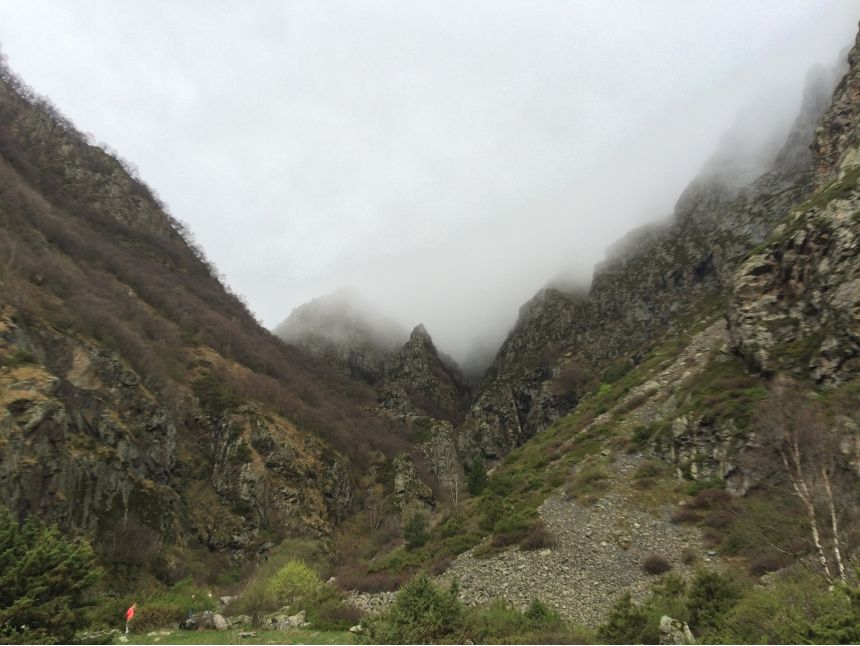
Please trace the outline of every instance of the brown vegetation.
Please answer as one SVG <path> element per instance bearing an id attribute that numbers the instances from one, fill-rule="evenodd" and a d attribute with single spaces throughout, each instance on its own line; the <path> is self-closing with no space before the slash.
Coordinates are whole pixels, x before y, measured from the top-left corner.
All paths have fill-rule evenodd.
<path id="1" fill-rule="evenodd" d="M 257 401 L 284 416 L 301 429 L 316 433 L 361 466 L 375 450 L 387 454 L 412 451 L 403 426 L 368 413 L 374 402 L 370 390 L 329 369 L 300 350 L 284 345 L 257 322 L 240 298 L 225 287 L 217 271 L 194 242 L 187 228 L 167 212 L 157 196 L 134 174 L 134 169 L 88 141 L 46 101 L 35 96 L 6 67 L 0 67 L 0 229 L 0 298 L 17 306 L 22 324 L 43 319 L 60 330 L 92 337 L 127 360 L 164 404 L 181 419 L 188 415 L 189 390 L 182 384 L 190 347 L 206 346 L 249 369 L 231 380 L 227 386 L 241 398 Z"/>

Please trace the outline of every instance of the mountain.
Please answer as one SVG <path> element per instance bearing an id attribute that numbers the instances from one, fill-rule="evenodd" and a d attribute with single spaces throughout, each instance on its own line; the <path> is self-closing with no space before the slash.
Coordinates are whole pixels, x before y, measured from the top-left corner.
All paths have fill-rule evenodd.
<path id="1" fill-rule="evenodd" d="M 6 69 L 0 75 L 0 402 L 0 496 L 19 518 L 33 514 L 92 540 L 104 565 L 170 584 L 187 576 L 217 582 L 212 572 L 274 553 L 285 559 L 311 554 L 289 538 L 305 537 L 335 585 L 354 591 L 350 602 L 376 612 L 393 598 L 386 594 L 419 571 L 457 582 L 460 600 L 479 605 L 498 597 L 528 611 L 522 618 L 555 617 L 536 597 L 606 641 L 640 643 L 655 634 L 617 632 L 677 612 L 707 639 L 731 641 L 723 626 L 760 625 L 788 607 L 802 639 L 851 639 L 857 624 L 855 570 L 860 542 L 860 417 L 860 35 L 841 68 L 811 71 L 798 117 L 778 151 L 747 150 L 729 135 L 664 219 L 631 232 L 610 249 L 588 289 L 547 286 L 521 307 L 517 322 L 480 379 L 468 383 L 420 323 L 408 334 L 347 292 L 301 305 L 272 335 L 223 284 L 187 231 L 123 162 L 88 141 Z M 265 567 L 247 570 L 247 602 L 272 577 Z M 496 605 L 488 611 L 496 620 L 512 610 Z M 831 614 L 818 613 L 818 594 Z"/>
<path id="2" fill-rule="evenodd" d="M 745 185 L 739 183 L 761 162 L 758 151 L 745 151 L 754 159 L 738 158 L 739 151 L 732 145 L 717 151 L 677 202 L 673 215 L 665 220 L 633 231 L 611 248 L 607 260 L 597 267 L 589 293 L 566 293 L 547 288 L 522 307 L 517 324 L 500 349 L 469 412 L 459 439 L 466 452 L 480 451 L 490 458 L 498 458 L 574 407 L 583 393 L 601 382 L 610 382 L 638 363 L 656 340 L 682 333 L 695 312 L 720 306 L 729 288 L 731 270 L 785 218 L 791 209 L 812 193 L 815 161 L 809 148 L 820 119 L 828 105 L 838 75 L 816 68 L 809 73 L 800 113 L 770 169 Z"/>
<path id="3" fill-rule="evenodd" d="M 274 334 L 288 343 L 298 346 L 319 357 L 333 367 L 361 381 L 371 384 L 382 378 L 387 360 L 407 340 L 408 334 L 401 326 L 379 314 L 370 304 L 363 301 L 356 291 L 341 290 L 335 293 L 318 298 L 295 309 L 290 316 L 273 330 Z"/>
<path id="4" fill-rule="evenodd" d="M 375 395 L 369 388 L 338 373 L 310 354 L 286 345 L 259 325 L 240 299 L 224 287 L 185 227 L 174 218 L 128 166 L 87 140 L 47 102 L 33 95 L 7 68 L 0 75 L 0 354 L 0 496 L 18 516 L 34 513 L 65 528 L 91 535 L 109 559 L 164 560 L 169 549 L 202 548 L 243 558 L 287 535 L 325 536 L 348 512 L 369 463 L 413 452 L 409 428 L 373 412 Z"/>
<path id="5" fill-rule="evenodd" d="M 856 565 L 860 512 L 855 499 L 860 467 L 857 409 L 860 362 L 860 186 L 860 36 L 843 66 L 811 70 L 797 119 L 779 149 L 768 154 L 736 145 L 731 135 L 681 195 L 671 216 L 631 232 L 611 248 L 588 289 L 547 287 L 522 306 L 516 324 L 470 395 L 464 416 L 444 425 L 431 416 L 415 439 L 435 473 L 451 492 L 470 493 L 439 519 L 425 545 L 411 552 L 366 553 L 357 560 L 378 575 L 425 567 L 459 583 L 460 597 L 480 605 L 500 596 L 521 608 L 537 597 L 547 600 L 566 618 L 609 633 L 620 616 L 643 622 L 654 607 L 680 611 L 680 600 L 667 601 L 671 581 L 692 581 L 698 571 L 726 571 L 786 595 L 789 584 L 809 570 L 833 585 Z M 655 584 L 654 568 L 679 577 Z M 618 642 L 646 639 L 627 635 Z"/>

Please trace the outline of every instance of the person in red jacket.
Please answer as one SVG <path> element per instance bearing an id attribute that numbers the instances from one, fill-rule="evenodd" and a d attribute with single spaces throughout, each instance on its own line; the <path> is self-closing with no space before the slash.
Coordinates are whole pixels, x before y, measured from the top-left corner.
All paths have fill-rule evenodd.
<path id="1" fill-rule="evenodd" d="M 137 603 L 133 602 L 131 606 L 127 609 L 126 614 L 126 623 L 125 634 L 129 634 L 129 626 L 133 619 L 136 611 Z"/>

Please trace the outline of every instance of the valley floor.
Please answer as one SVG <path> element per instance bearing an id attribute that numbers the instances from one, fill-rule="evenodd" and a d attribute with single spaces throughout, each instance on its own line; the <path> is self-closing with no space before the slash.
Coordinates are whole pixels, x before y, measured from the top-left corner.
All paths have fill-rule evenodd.
<path id="1" fill-rule="evenodd" d="M 643 571 L 643 563 L 649 555 L 661 555 L 671 564 L 673 572 L 688 578 L 697 567 L 712 566 L 713 553 L 703 548 L 701 533 L 697 528 L 671 523 L 668 505 L 652 511 L 636 507 L 634 492 L 624 492 L 623 484 L 635 470 L 639 460 L 624 458 L 616 463 L 618 487 L 590 506 L 566 499 L 562 494 L 551 497 L 540 508 L 541 518 L 558 542 L 557 546 L 537 551 L 522 551 L 515 548 L 489 558 L 480 558 L 469 552 L 458 558 L 444 575 L 443 580 L 457 579 L 461 587 L 461 595 L 466 603 L 484 603 L 500 595 L 522 608 L 537 598 L 548 602 L 567 619 L 594 629 L 603 622 L 609 609 L 622 594 L 629 591 L 635 599 L 645 597 L 656 577 Z"/>
<path id="2" fill-rule="evenodd" d="M 298 629 L 290 631 L 248 631 L 253 637 L 241 637 L 248 632 L 232 630 L 223 631 L 211 630 L 190 631 L 165 629 L 144 634 L 129 635 L 127 641 L 122 641 L 122 636 L 114 640 L 115 644 L 281 644 L 351 644 L 355 642 L 353 635 L 345 631 L 321 631 Z"/>

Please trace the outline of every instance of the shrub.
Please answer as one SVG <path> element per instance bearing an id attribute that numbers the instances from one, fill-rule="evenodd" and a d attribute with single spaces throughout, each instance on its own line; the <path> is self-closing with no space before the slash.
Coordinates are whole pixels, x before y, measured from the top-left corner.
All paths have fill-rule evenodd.
<path id="1" fill-rule="evenodd" d="M 707 636 L 724 643 L 860 643 L 860 589 L 840 589 L 828 590 L 826 584 L 814 576 L 805 573 L 787 577 L 781 577 L 772 585 L 765 588 L 757 587 L 750 589 L 736 605 L 722 617 L 717 627 Z"/>
<path id="2" fill-rule="evenodd" d="M 237 614 L 245 614 L 251 617 L 252 624 L 256 627 L 262 627 L 265 615 L 279 609 L 282 605 L 272 589 L 267 585 L 251 583 L 240 596 L 240 598 L 230 606 L 231 612 Z"/>
<path id="3" fill-rule="evenodd" d="M 605 643 L 616 644 L 656 643 L 641 638 L 649 625 L 649 617 L 645 610 L 633 602 L 629 592 L 623 595 L 614 605 L 606 621 L 598 630 L 598 640 Z"/>
<path id="4" fill-rule="evenodd" d="M 523 614 L 534 629 L 547 629 L 559 626 L 562 622 L 560 615 L 553 609 L 538 599 L 534 599 Z"/>
<path id="5" fill-rule="evenodd" d="M 6 508 L 0 505 L 0 628 L 0 639 L 5 641 L 48 642 L 70 642 L 76 632 L 86 621 L 85 609 L 89 605 L 88 592 L 100 576 L 92 549 L 86 541 L 64 537 L 56 527 L 47 527 L 31 516 L 22 526 L 18 524 Z"/>
<path id="6" fill-rule="evenodd" d="M 187 617 L 189 609 L 176 602 L 156 602 L 140 604 L 130 625 L 130 630 L 135 633 L 146 633 L 158 629 L 169 627 L 175 628 Z"/>
<path id="7" fill-rule="evenodd" d="M 407 550 L 414 550 L 419 548 L 426 544 L 429 539 L 428 526 L 428 521 L 426 516 L 419 512 L 415 512 L 407 521 L 403 529 L 403 536 Z"/>
<path id="8" fill-rule="evenodd" d="M 504 599 L 496 598 L 487 605 L 469 612 L 466 622 L 465 634 L 475 643 L 485 643 L 498 640 L 503 637 L 517 635 L 526 630 L 527 622 L 523 614 L 507 603 Z"/>
<path id="9" fill-rule="evenodd" d="M 436 642 L 456 635 L 461 631 L 464 617 L 464 608 L 458 597 L 457 587 L 453 584 L 449 589 L 445 590 L 437 586 L 425 575 L 419 574 L 414 578 L 399 592 L 393 605 L 383 614 L 365 623 L 365 629 L 359 636 L 364 643 L 390 643 L 413 644 Z"/>
<path id="10" fill-rule="evenodd" d="M 467 477 L 467 489 L 471 495 L 478 495 L 483 492 L 487 485 L 488 480 L 485 466 L 483 458 L 479 455 L 471 464 L 468 470 Z"/>
<path id="11" fill-rule="evenodd" d="M 575 474 L 565 488 L 566 496 L 571 499 L 579 500 L 586 503 L 595 502 L 598 496 L 608 488 L 608 483 L 610 475 L 606 470 L 599 466 L 593 465 L 589 465 L 584 467 Z"/>
<path id="12" fill-rule="evenodd" d="M 699 491 L 695 496 L 687 505 L 688 508 L 696 510 L 711 510 L 729 507 L 733 501 L 731 494 L 727 491 L 723 489 L 705 489 Z"/>
<path id="13" fill-rule="evenodd" d="M 750 574 L 757 576 L 761 576 L 765 574 L 779 570 L 789 565 L 792 561 L 791 557 L 785 554 L 773 550 L 769 550 L 756 555 L 750 559 L 748 567 Z"/>
<path id="14" fill-rule="evenodd" d="M 671 570 L 672 566 L 670 562 L 663 556 L 658 554 L 649 554 L 643 561 L 643 569 L 647 574 L 654 575 L 661 574 Z"/>
<path id="15" fill-rule="evenodd" d="M 301 560 L 291 560 L 274 575 L 270 581 L 271 589 L 277 599 L 283 604 L 288 606 L 314 595 L 321 586 L 322 582 L 317 574 Z"/>
<path id="16" fill-rule="evenodd" d="M 553 547 L 557 545 L 557 540 L 547 529 L 541 521 L 529 528 L 528 532 L 520 542 L 520 545 L 523 550 L 533 550 Z"/>
<path id="17" fill-rule="evenodd" d="M 699 514 L 688 506 L 684 505 L 673 511 L 671 517 L 671 522 L 678 524 L 685 523 L 692 523 L 699 520 Z"/>
<path id="18" fill-rule="evenodd" d="M 663 475 L 666 471 L 666 466 L 658 462 L 650 460 L 646 460 L 638 466 L 634 474 L 634 478 L 638 479 L 647 478 L 654 478 Z"/>
<path id="19" fill-rule="evenodd" d="M 714 572 L 701 572 L 693 579 L 688 596 L 689 624 L 695 634 L 715 628 L 726 613 L 737 603 L 741 596 L 740 588 L 735 582 L 724 576 Z"/>
<path id="20" fill-rule="evenodd" d="M 363 616 L 360 610 L 344 603 L 343 598 L 338 590 L 330 586 L 320 586 L 311 594 L 302 598 L 298 603 L 291 606 L 291 612 L 297 612 L 305 609 L 308 622 L 312 624 L 314 628 L 324 630 L 345 630 L 359 622 Z"/>

